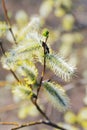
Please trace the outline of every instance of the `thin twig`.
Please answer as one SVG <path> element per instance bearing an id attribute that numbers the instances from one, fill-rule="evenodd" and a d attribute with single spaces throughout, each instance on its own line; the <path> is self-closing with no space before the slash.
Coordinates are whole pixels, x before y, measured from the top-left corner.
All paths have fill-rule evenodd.
<path id="1" fill-rule="evenodd" d="M 47 116 L 39 106 L 36 101 L 36 100 L 32 98 L 31 100 L 34 105 L 43 117 L 45 117 L 45 119 L 50 121 L 50 120 Z"/>
<path id="2" fill-rule="evenodd" d="M 5 4 L 5 0 L 2 0 L 2 5 L 4 12 L 6 20 L 9 26 L 9 30 L 12 35 L 12 36 L 14 40 L 15 44 L 17 44 L 16 39 L 13 32 L 11 23 L 9 18 L 7 9 Z"/>
<path id="3" fill-rule="evenodd" d="M 15 130 L 25 127 L 37 125 L 44 124 L 58 129 L 63 130 L 67 130 L 63 128 L 57 125 L 56 125 L 52 122 L 50 122 L 46 120 L 47 121 L 41 120 L 39 121 L 27 123 L 25 123 L 16 127 L 11 129 L 11 130 Z"/>
<path id="4" fill-rule="evenodd" d="M 33 122 L 25 123 L 16 127 L 11 129 L 11 130 L 15 130 L 25 127 L 31 126 L 35 125 L 42 124 L 42 121 L 35 121 L 37 122 Z"/>
<path id="5" fill-rule="evenodd" d="M 55 128 L 62 130 L 68 130 L 64 128 L 59 126 L 52 122 L 44 121 L 42 121 L 43 124 L 48 125 Z"/>
<path id="6" fill-rule="evenodd" d="M 42 46 L 44 50 L 44 55 L 43 68 L 41 77 L 40 82 L 40 84 L 37 90 L 37 97 L 36 101 L 37 101 L 39 94 L 42 84 L 44 78 L 46 67 L 46 54 L 49 53 L 49 49 L 46 43 L 47 43 L 48 35 L 45 40 L 45 42 L 42 42 Z"/>
<path id="7" fill-rule="evenodd" d="M 0 122 L 0 125 L 14 125 L 18 127 L 20 125 L 16 122 Z"/>

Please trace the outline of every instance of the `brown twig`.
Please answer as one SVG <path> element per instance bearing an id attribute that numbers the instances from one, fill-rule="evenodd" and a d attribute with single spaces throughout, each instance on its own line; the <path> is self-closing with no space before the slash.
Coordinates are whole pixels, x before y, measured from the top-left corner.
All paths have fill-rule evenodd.
<path id="1" fill-rule="evenodd" d="M 36 101 L 37 101 L 39 94 L 42 84 L 44 78 L 46 67 L 46 54 L 49 53 L 49 49 L 46 43 L 47 43 L 48 36 L 47 35 L 45 42 L 42 41 L 42 46 L 44 51 L 44 55 L 43 68 L 41 78 L 40 80 L 40 84 L 37 90 L 37 97 Z"/>
<path id="2" fill-rule="evenodd" d="M 16 127 L 11 129 L 11 130 L 15 130 L 25 127 L 31 126 L 35 125 L 42 124 L 42 121 L 37 121 L 35 122 L 31 122 L 22 124 Z"/>
<path id="3" fill-rule="evenodd" d="M 66 129 L 59 126 L 52 122 L 51 121 L 48 117 L 39 106 L 36 101 L 36 99 L 35 101 L 32 97 L 32 102 L 37 109 L 44 118 L 45 116 L 46 121 L 43 121 L 43 120 L 38 123 L 39 124 L 43 124 L 48 125 L 55 128 L 62 130 L 66 130 Z M 21 125 L 24 127 L 29 126 L 27 125 Z M 37 125 L 37 123 L 33 124 L 36 125 Z M 17 129 L 13 129 L 11 130 L 15 130 Z M 21 127 L 22 126 L 18 127 L 21 128 Z"/>
<path id="4" fill-rule="evenodd" d="M 18 127 L 20 125 L 16 122 L 0 122 L 0 125 L 14 125 Z"/>
<path id="5" fill-rule="evenodd" d="M 47 116 L 39 106 L 34 98 L 31 99 L 31 100 L 34 105 L 43 117 L 45 117 L 45 119 L 50 121 L 50 120 Z"/>
<path id="6" fill-rule="evenodd" d="M 11 129 L 12 130 L 16 130 L 20 129 L 24 127 L 32 126 L 42 124 L 44 124 L 52 127 L 55 128 L 62 130 L 66 130 L 66 129 L 59 126 L 50 121 L 50 122 L 47 120 L 40 120 L 38 121 L 32 122 L 20 124 L 16 122 L 0 122 L 0 125 L 12 125 L 17 126 Z"/>
<path id="7" fill-rule="evenodd" d="M 5 0 L 2 0 L 2 5 L 4 12 L 7 23 L 9 26 L 9 30 L 12 35 L 12 36 L 14 40 L 15 44 L 17 44 L 16 39 L 13 32 L 11 23 L 9 18 L 7 9 L 5 4 Z"/>

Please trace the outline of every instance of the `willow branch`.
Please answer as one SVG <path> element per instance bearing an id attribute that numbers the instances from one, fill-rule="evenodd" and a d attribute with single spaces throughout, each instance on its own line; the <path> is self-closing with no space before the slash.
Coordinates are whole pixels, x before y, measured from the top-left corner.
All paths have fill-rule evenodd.
<path id="1" fill-rule="evenodd" d="M 34 98 L 31 99 L 31 100 L 34 105 L 40 113 L 45 119 L 50 121 L 50 120 L 45 113 L 44 111 L 43 113 L 43 111 L 39 106 Z"/>
<path id="2" fill-rule="evenodd" d="M 25 127 L 31 126 L 35 125 L 42 124 L 42 121 L 35 121 L 37 122 L 33 122 L 25 123 L 16 127 L 11 129 L 11 130 L 15 130 Z"/>
<path id="3" fill-rule="evenodd" d="M 12 130 L 17 130 L 21 128 L 31 126 L 43 124 L 56 128 L 62 130 L 67 130 L 63 128 L 57 125 L 56 126 L 53 122 L 43 121 L 45 120 L 41 120 L 39 121 L 27 123 L 25 123 L 16 127 L 11 129 Z"/>
<path id="4" fill-rule="evenodd" d="M 4 12 L 5 17 L 8 25 L 9 25 L 9 30 L 14 40 L 15 44 L 17 44 L 16 39 L 13 32 L 11 23 L 9 18 L 8 13 L 5 2 L 5 0 L 2 0 L 2 5 Z"/>
<path id="5" fill-rule="evenodd" d="M 40 82 L 40 84 L 37 90 L 37 98 L 36 101 L 38 98 L 39 94 L 42 84 L 44 78 L 46 67 L 46 53 L 49 53 L 49 49 L 46 43 L 48 38 L 48 37 L 47 35 L 45 42 L 42 41 L 42 46 L 44 51 L 44 55 L 43 68 L 41 77 Z"/>
<path id="6" fill-rule="evenodd" d="M 0 122 L 0 125 L 14 125 L 18 127 L 20 125 L 16 122 Z"/>

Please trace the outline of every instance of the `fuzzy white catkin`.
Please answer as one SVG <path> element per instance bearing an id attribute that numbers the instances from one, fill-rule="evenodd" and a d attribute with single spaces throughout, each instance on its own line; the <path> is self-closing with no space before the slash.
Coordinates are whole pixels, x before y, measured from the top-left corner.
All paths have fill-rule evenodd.
<path id="1" fill-rule="evenodd" d="M 50 101 L 54 106 L 55 107 L 59 110 L 62 111 L 64 111 L 69 108 L 70 105 L 68 96 L 66 94 L 64 90 L 60 85 L 50 82 L 44 82 L 43 85 L 45 89 L 48 96 L 48 98 Z"/>
<path id="2" fill-rule="evenodd" d="M 55 54 L 47 54 L 46 57 L 47 67 L 48 67 L 58 76 L 59 76 L 66 81 L 70 80 L 70 79 L 74 73 L 74 67 L 73 67 L 66 62 L 63 58 Z"/>

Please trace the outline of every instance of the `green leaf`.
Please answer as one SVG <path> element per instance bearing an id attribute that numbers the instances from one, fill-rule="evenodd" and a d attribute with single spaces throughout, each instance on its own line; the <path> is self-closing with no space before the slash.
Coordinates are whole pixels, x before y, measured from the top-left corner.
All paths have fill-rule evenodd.
<path id="1" fill-rule="evenodd" d="M 48 37 L 49 35 L 49 31 L 46 29 L 44 29 L 42 33 L 43 36 Z"/>

